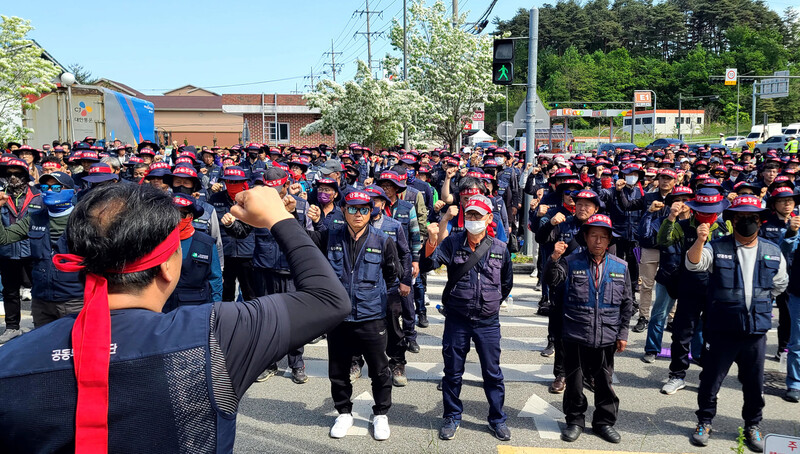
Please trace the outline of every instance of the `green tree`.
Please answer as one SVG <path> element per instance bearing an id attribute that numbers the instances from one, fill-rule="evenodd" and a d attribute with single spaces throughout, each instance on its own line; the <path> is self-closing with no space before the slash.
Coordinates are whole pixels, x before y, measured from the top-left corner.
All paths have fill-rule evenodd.
<path id="1" fill-rule="evenodd" d="M 430 133 L 448 144 L 453 149 L 458 149 L 458 138 L 465 124 L 477 107 L 500 96 L 497 87 L 491 82 L 492 38 L 485 36 L 476 36 L 463 31 L 465 15 L 458 16 L 455 28 L 443 2 L 438 2 L 427 8 L 422 1 L 414 1 L 409 8 L 407 33 L 408 39 L 409 85 L 426 100 L 419 118 L 419 125 L 425 125 Z M 403 30 L 396 20 L 390 34 L 393 46 L 398 49 L 402 48 Z"/>
<path id="2" fill-rule="evenodd" d="M 321 109 L 321 118 L 301 129 L 301 134 L 308 135 L 314 133 L 329 135 L 337 134 L 337 146 L 343 147 L 352 142 L 364 144 L 374 149 L 393 146 L 402 141 L 403 123 L 408 121 L 412 135 L 415 131 L 413 118 L 426 105 L 425 100 L 414 91 L 408 88 L 405 82 L 390 82 L 384 79 L 373 79 L 365 62 L 359 60 L 355 79 L 340 85 L 330 80 L 323 80 L 316 85 L 315 90 L 305 95 L 309 107 Z"/>
<path id="3" fill-rule="evenodd" d="M 92 85 L 99 81 L 99 78 L 93 77 L 91 71 L 85 68 L 79 63 L 74 63 L 67 66 L 68 71 L 74 75 L 77 83 L 84 85 Z"/>
<path id="4" fill-rule="evenodd" d="M 36 97 L 55 88 L 55 84 L 51 81 L 59 74 L 59 68 L 51 62 L 42 58 L 42 49 L 26 36 L 33 28 L 28 20 L 17 17 L 0 16 L 2 23 L 0 23 L 0 142 L 4 143 L 10 140 L 21 140 L 34 130 L 22 127 L 21 120 L 23 110 L 38 108 L 31 102 L 31 98 Z"/>

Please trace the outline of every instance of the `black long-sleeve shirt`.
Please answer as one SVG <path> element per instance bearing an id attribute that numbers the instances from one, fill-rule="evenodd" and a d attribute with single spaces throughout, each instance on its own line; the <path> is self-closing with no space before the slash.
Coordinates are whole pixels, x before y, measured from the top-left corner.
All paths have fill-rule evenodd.
<path id="1" fill-rule="evenodd" d="M 281 249 L 287 251 L 286 256 L 293 273 L 297 292 L 270 295 L 247 302 L 235 303 L 215 303 L 212 335 L 218 342 L 224 358 L 226 369 L 236 394 L 240 399 L 247 389 L 268 366 L 278 360 L 289 351 L 297 348 L 338 325 L 351 312 L 350 298 L 325 258 L 296 220 L 288 219 L 274 225 L 271 230 Z"/>

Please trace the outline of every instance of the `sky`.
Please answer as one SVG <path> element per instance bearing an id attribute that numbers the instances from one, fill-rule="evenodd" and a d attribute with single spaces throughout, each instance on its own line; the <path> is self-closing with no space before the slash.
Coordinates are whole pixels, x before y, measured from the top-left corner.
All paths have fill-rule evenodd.
<path id="1" fill-rule="evenodd" d="M 287 93 L 309 91 L 311 70 L 315 76 L 330 77 L 330 55 L 324 56 L 323 52 L 330 52 L 332 39 L 337 64 L 343 64 L 337 76 L 338 82 L 352 78 L 356 70 L 356 59 L 367 60 L 366 37 L 355 32 L 366 32 L 366 14 L 353 14 L 358 10 L 365 10 L 368 1 L 370 11 L 382 11 L 381 15 L 371 14 L 371 32 L 385 32 L 372 38 L 372 60 L 380 59 L 388 52 L 401 56 L 389 43 L 388 33 L 393 17 L 402 23 L 403 0 L 228 0 L 104 1 L 87 0 L 77 3 L 48 0 L 8 2 L 0 7 L 0 14 L 28 19 L 35 28 L 29 35 L 65 67 L 78 62 L 95 77 L 109 79 L 126 84 L 148 95 L 154 95 L 189 84 L 220 93 Z M 540 6 L 547 1 L 498 0 L 489 18 L 511 19 L 519 8 Z M 459 0 L 458 12 L 467 15 L 467 22 L 475 21 L 489 6 L 492 0 Z M 770 7 L 780 13 L 797 0 L 769 0 Z M 447 10 L 451 11 L 452 0 L 446 0 Z M 491 32 L 494 27 L 490 24 L 486 31 Z"/>

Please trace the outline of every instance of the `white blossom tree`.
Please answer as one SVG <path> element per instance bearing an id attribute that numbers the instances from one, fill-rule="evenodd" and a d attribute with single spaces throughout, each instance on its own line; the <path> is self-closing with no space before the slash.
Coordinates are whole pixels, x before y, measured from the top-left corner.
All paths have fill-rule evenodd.
<path id="1" fill-rule="evenodd" d="M 301 129 L 301 134 L 309 135 L 315 133 L 330 135 L 336 132 L 338 145 L 343 146 L 355 142 L 368 146 L 373 149 L 394 146 L 402 141 L 403 122 L 410 122 L 419 111 L 426 106 L 425 100 L 413 90 L 409 90 L 404 82 L 393 83 L 383 79 L 377 80 L 373 78 L 366 64 L 359 60 L 357 73 L 354 79 L 341 85 L 329 80 L 320 81 L 313 91 L 305 95 L 308 107 L 321 109 L 321 118 Z"/>
<path id="2" fill-rule="evenodd" d="M 60 69 L 53 63 L 42 58 L 42 49 L 26 36 L 33 28 L 28 20 L 17 17 L 0 16 L 2 23 L 0 23 L 0 143 L 12 140 L 20 140 L 32 132 L 32 128 L 23 128 L 19 122 L 23 110 L 37 108 L 29 100 L 29 96 L 36 97 L 55 88 L 52 79 L 59 75 Z"/>
<path id="3" fill-rule="evenodd" d="M 411 3 L 408 18 L 408 68 L 410 88 L 414 89 L 427 100 L 422 116 L 423 124 L 434 136 L 449 144 L 452 149 L 458 149 L 458 137 L 477 106 L 491 99 L 501 99 L 497 86 L 492 84 L 491 75 L 492 53 L 492 38 L 487 36 L 476 36 L 463 31 L 466 15 L 458 16 L 454 27 L 452 17 L 446 13 L 446 7 L 440 0 L 428 8 L 422 0 Z M 392 45 L 397 49 L 402 49 L 403 28 L 395 19 L 391 34 Z"/>

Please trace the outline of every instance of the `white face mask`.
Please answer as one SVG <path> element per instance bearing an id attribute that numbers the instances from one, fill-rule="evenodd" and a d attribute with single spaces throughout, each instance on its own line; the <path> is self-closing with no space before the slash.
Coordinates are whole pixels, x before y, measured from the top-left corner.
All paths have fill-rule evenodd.
<path id="1" fill-rule="evenodd" d="M 635 185 L 638 181 L 638 176 L 636 175 L 628 175 L 626 176 L 625 177 L 625 181 L 627 185 L 631 186 Z"/>
<path id="2" fill-rule="evenodd" d="M 480 234 L 486 229 L 486 225 L 484 221 L 471 221 L 467 220 L 465 223 L 465 227 L 468 232 L 474 235 Z"/>
<path id="3" fill-rule="evenodd" d="M 497 156 L 496 158 L 495 156 L 495 160 L 499 165 L 503 165 L 505 161 L 505 157 L 501 156 Z"/>

